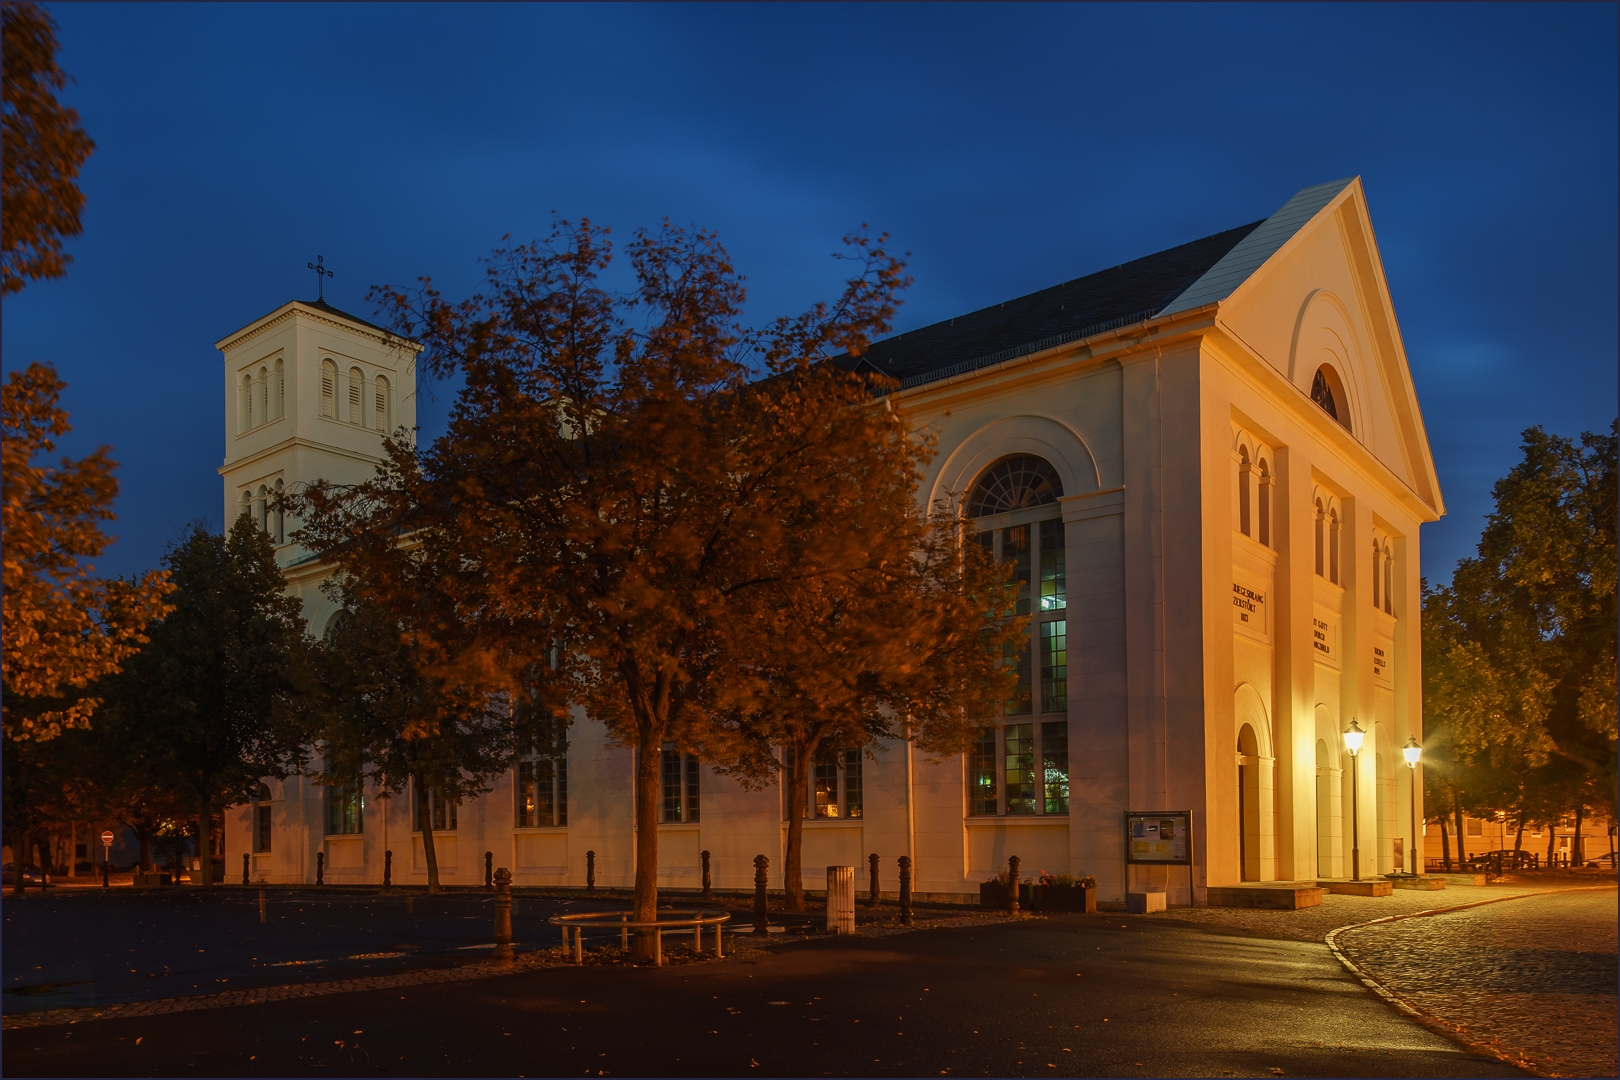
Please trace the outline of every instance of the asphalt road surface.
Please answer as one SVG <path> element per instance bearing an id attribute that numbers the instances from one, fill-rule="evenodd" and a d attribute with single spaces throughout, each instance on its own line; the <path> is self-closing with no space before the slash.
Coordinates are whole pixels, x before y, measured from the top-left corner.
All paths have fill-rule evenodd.
<path id="1" fill-rule="evenodd" d="M 1347 975 L 1322 945 L 1217 932 L 1205 927 L 1107 915 L 1054 917 L 875 938 L 815 939 L 721 962 L 653 969 L 616 967 L 553 968 L 475 981 L 362 992 L 225 1009 L 9 1031 L 0 1060 L 6 1075 L 402 1075 L 633 1076 L 637 1075 L 1162 1076 L 1523 1076 L 1409 1022 Z"/>

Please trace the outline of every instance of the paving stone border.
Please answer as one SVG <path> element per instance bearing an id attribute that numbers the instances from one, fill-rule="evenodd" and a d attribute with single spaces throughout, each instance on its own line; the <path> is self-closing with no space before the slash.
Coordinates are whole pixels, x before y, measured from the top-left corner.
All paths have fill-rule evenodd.
<path id="1" fill-rule="evenodd" d="M 1470 1039 L 1462 1028 L 1430 1013 L 1414 1004 L 1381 982 L 1354 961 L 1339 947 L 1339 935 L 1378 925 L 1409 919 L 1435 916 L 1467 909 L 1532 897 L 1571 892 L 1608 891 L 1611 885 L 1539 890 L 1414 912 L 1398 914 L 1334 929 L 1327 934 L 1324 940 L 1331 952 L 1355 978 L 1395 1009 L 1431 1030 L 1476 1051 L 1484 1053 L 1536 1075 L 1546 1075 L 1529 1059 L 1496 1045 Z"/>

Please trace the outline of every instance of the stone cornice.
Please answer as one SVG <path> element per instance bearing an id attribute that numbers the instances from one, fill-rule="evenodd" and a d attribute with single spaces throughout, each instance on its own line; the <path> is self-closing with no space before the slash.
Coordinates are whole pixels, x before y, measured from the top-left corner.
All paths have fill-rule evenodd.
<path id="1" fill-rule="evenodd" d="M 301 316 L 315 322 L 356 334 L 384 346 L 409 348 L 412 352 L 420 352 L 425 346 L 401 336 L 382 332 L 359 323 L 340 319 L 306 306 L 298 301 L 290 301 L 286 304 L 256 321 L 216 342 L 215 348 L 223 352 L 232 349 L 253 338 L 264 334 L 288 320 Z"/>
<path id="2" fill-rule="evenodd" d="M 240 459 L 222 465 L 215 471 L 222 476 L 229 472 L 258 463 L 280 452 L 290 448 L 307 448 L 333 454 L 375 466 L 381 464 L 385 459 L 379 456 L 367 455 L 331 444 L 318 442 L 300 437 L 293 437 L 282 441 Z"/>

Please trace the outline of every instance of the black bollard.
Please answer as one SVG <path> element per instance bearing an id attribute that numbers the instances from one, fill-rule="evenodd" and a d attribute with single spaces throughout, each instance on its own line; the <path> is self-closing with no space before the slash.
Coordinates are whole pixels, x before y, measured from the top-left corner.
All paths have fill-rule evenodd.
<path id="1" fill-rule="evenodd" d="M 110 865 L 104 860 L 101 865 L 102 886 L 105 888 L 110 888 Z"/>
<path id="2" fill-rule="evenodd" d="M 880 906 L 879 867 L 879 856 L 875 853 L 869 855 L 869 872 L 870 894 L 869 906 L 875 909 Z"/>
<path id="3" fill-rule="evenodd" d="M 898 858 L 899 876 L 899 894 L 900 922 L 904 925 L 912 925 L 912 894 L 911 890 L 912 882 L 911 866 L 913 862 L 909 856 L 902 856 Z"/>
<path id="4" fill-rule="evenodd" d="M 586 887 L 587 895 L 592 896 L 596 895 L 595 882 L 595 850 L 587 850 L 586 855 Z"/>
<path id="5" fill-rule="evenodd" d="M 511 873 L 505 868 L 501 868 L 492 875 L 493 887 L 495 891 L 494 955 L 497 960 L 509 960 L 513 959 L 511 912 L 513 901 L 511 894 Z"/>
<path id="6" fill-rule="evenodd" d="M 1019 898 L 1019 874 L 1020 858 L 1016 856 L 1010 856 L 1008 862 L 1007 909 L 1008 914 L 1016 914 L 1020 912 Z"/>
<path id="7" fill-rule="evenodd" d="M 493 853 L 487 850 L 484 857 L 485 867 L 485 885 L 492 888 L 494 883 L 493 878 Z"/>
<path id="8" fill-rule="evenodd" d="M 391 850 L 385 850 L 384 855 L 384 860 L 383 879 L 382 883 L 384 887 L 391 887 L 391 868 L 393 853 Z"/>
<path id="9" fill-rule="evenodd" d="M 323 851 L 316 854 L 316 879 L 315 883 L 318 887 L 324 885 L 324 873 L 325 853 Z"/>
<path id="10" fill-rule="evenodd" d="M 755 873 L 754 922 L 753 934 L 760 935 L 768 934 L 767 895 L 769 859 L 763 855 L 757 855 L 754 860 Z"/>
<path id="11" fill-rule="evenodd" d="M 707 850 L 703 850 L 700 855 L 701 861 L 701 867 L 702 901 L 707 902 L 713 901 L 711 873 L 711 853 Z"/>
<path id="12" fill-rule="evenodd" d="M 250 885 L 250 869 L 251 857 L 249 853 L 244 852 L 242 857 L 243 865 L 242 883 L 245 887 Z"/>

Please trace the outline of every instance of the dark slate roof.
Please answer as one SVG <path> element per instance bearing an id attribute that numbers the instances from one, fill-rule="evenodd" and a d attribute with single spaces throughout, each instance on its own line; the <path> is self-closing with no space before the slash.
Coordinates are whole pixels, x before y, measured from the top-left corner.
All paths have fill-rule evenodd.
<path id="1" fill-rule="evenodd" d="M 305 300 L 296 302 L 330 315 L 345 319 L 393 337 L 401 337 L 395 331 L 336 308 L 322 299 L 311 301 Z"/>
<path id="2" fill-rule="evenodd" d="M 868 365 L 906 385 L 921 384 L 1142 321 L 1155 316 L 1221 260 L 1263 222 L 1254 222 L 1138 259 L 984 309 L 875 342 L 860 360 L 842 359 L 842 365 L 865 371 Z"/>

